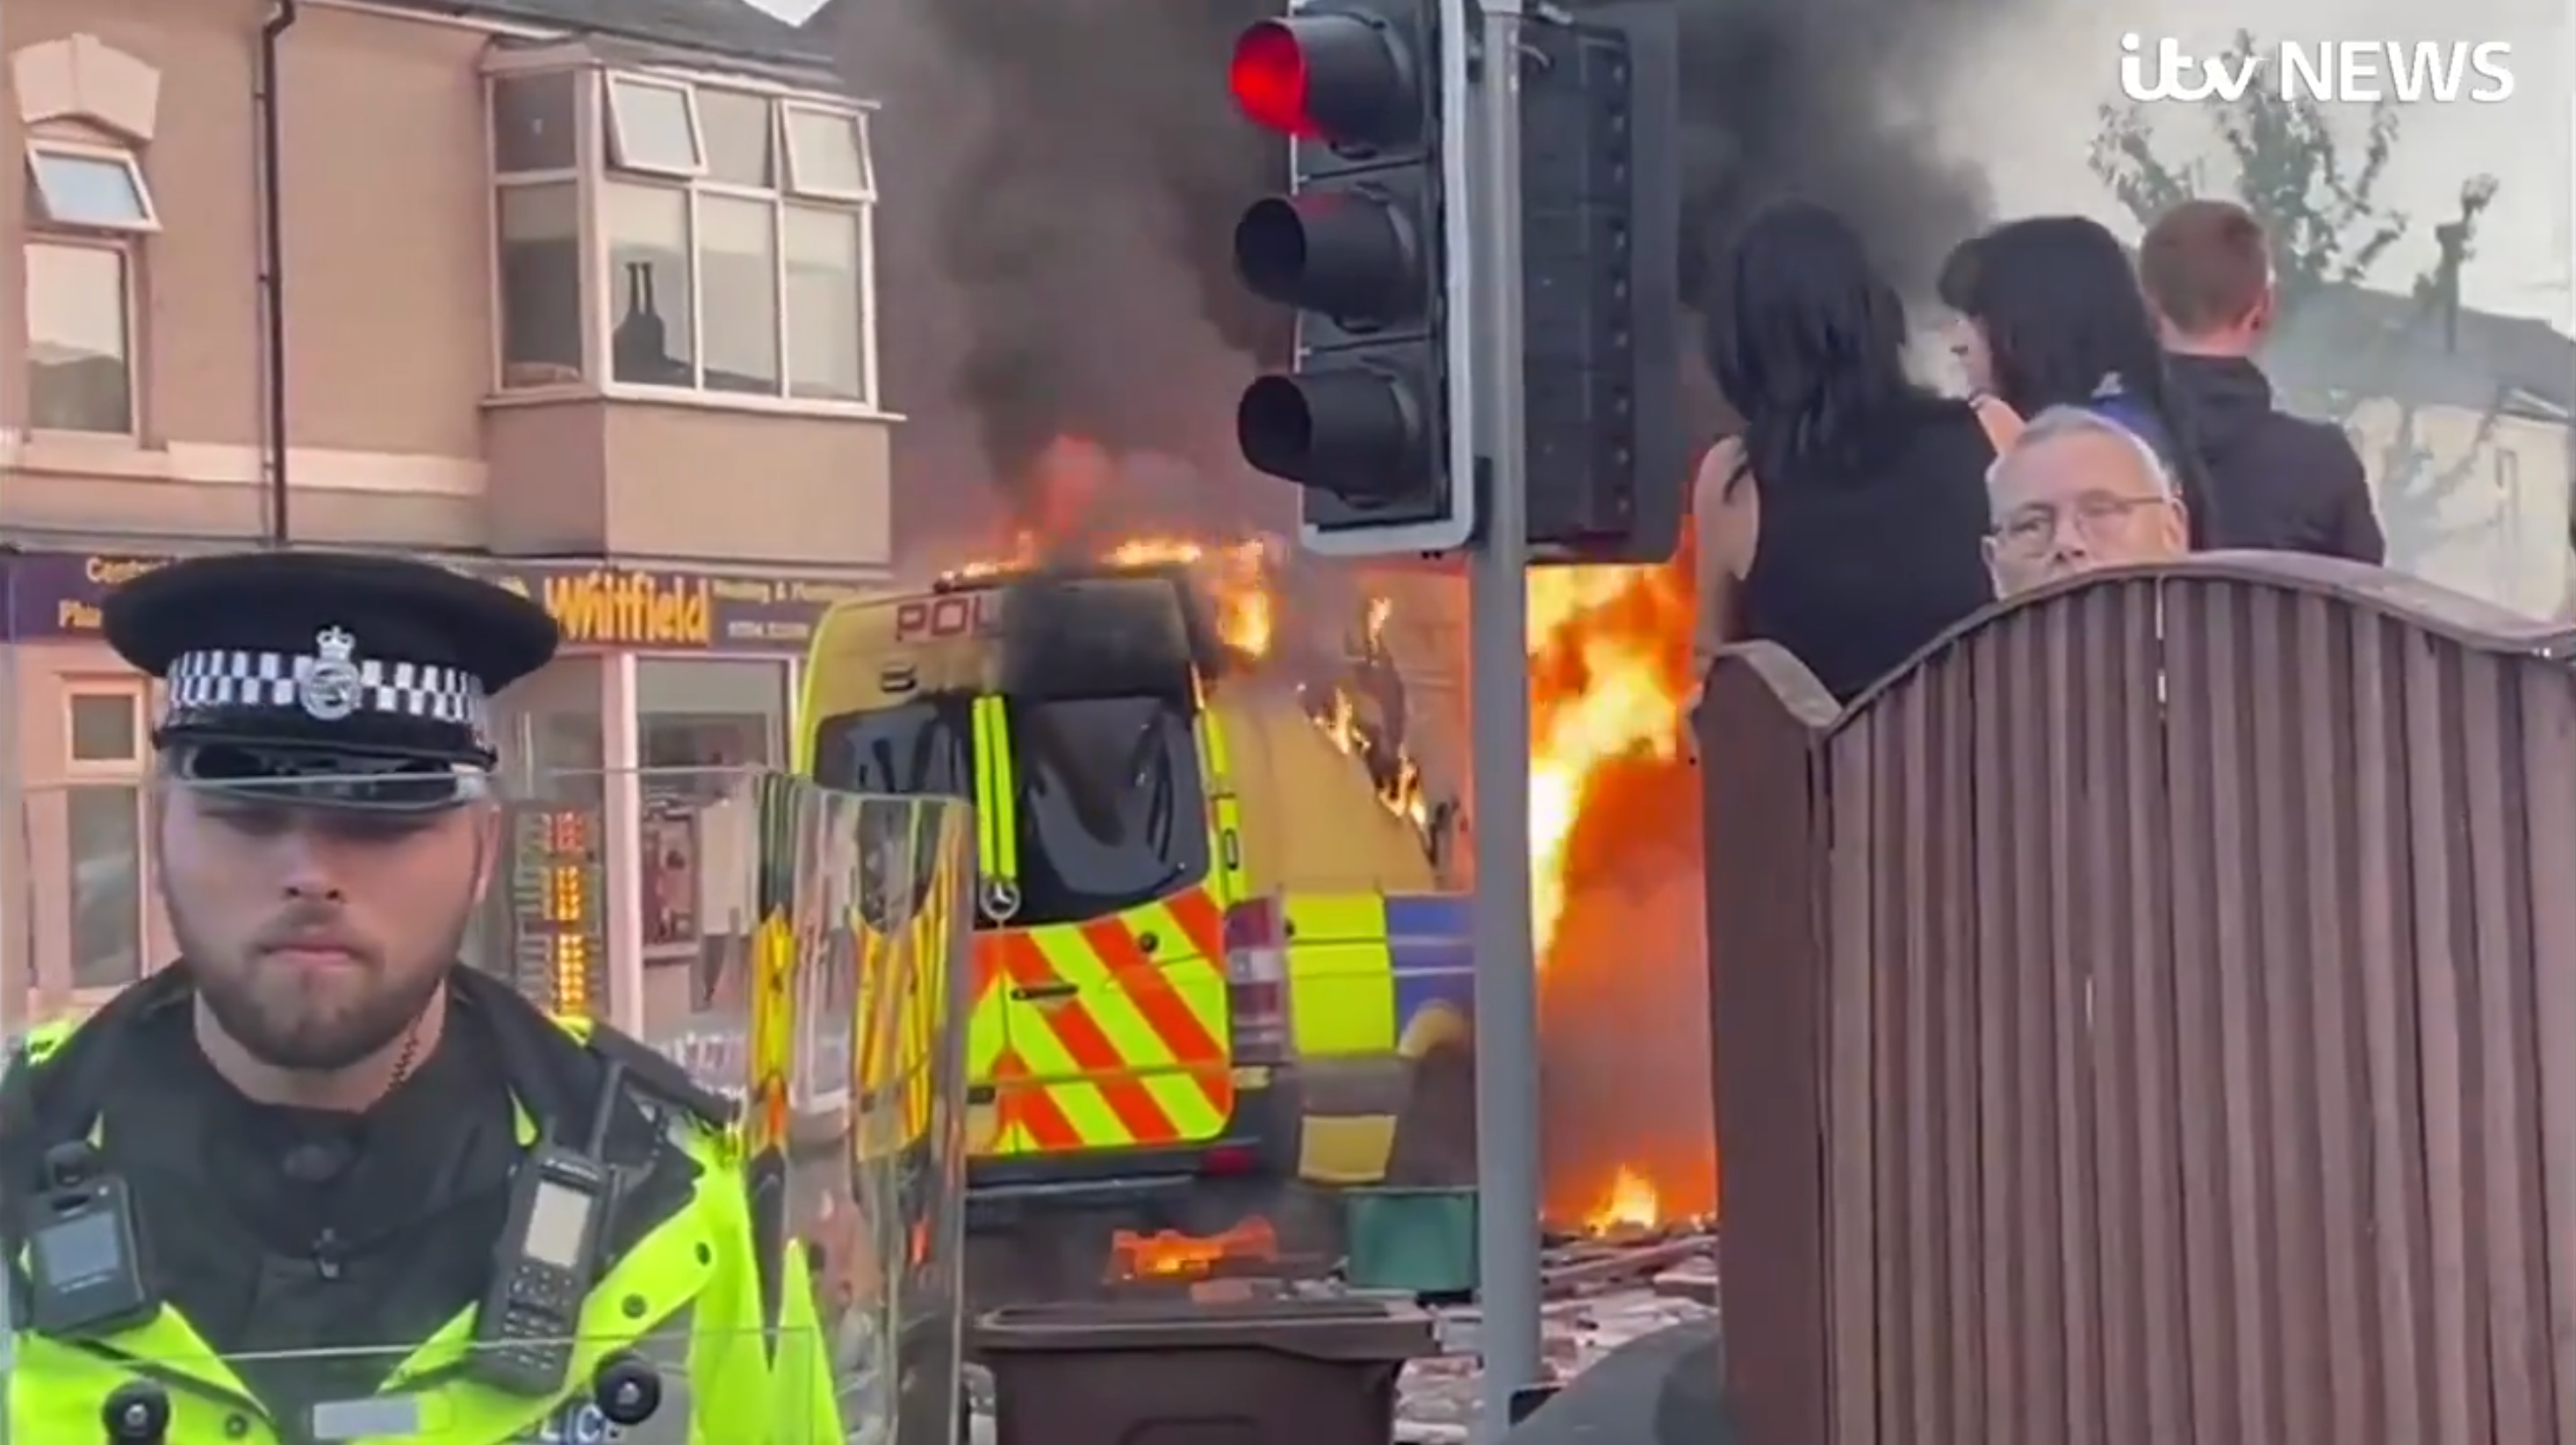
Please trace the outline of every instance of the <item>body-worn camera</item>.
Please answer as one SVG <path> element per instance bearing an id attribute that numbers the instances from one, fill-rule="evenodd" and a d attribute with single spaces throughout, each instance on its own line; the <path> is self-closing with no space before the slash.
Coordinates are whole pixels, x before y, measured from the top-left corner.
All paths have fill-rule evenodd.
<path id="1" fill-rule="evenodd" d="M 26 1223 L 31 1325 L 40 1332 L 67 1338 L 111 1332 L 142 1322 L 156 1311 L 160 1302 L 148 1283 L 131 1197 L 124 1181 L 105 1169 L 96 1149 L 84 1141 L 55 1147 L 44 1158 L 44 1188 L 31 1199 Z"/>

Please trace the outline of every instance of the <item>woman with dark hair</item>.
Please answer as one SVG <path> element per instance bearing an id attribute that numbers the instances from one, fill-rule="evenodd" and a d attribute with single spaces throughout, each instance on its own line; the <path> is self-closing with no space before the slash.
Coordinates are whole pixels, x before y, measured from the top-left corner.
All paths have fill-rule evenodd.
<path id="1" fill-rule="evenodd" d="M 2048 216 L 2006 223 L 1960 245 L 1945 262 L 1938 281 L 1939 298 L 1961 318 L 1951 342 L 1974 396 L 1995 398 L 2021 419 L 2058 406 L 2081 407 L 2117 421 L 2164 458 L 2181 491 L 2196 545 L 2210 524 L 2208 480 L 2194 445 L 2188 409 L 2170 385 L 2155 321 L 2126 250 L 2105 227 L 2081 216 Z"/>
<path id="2" fill-rule="evenodd" d="M 1918 386 L 1905 370 L 1906 323 L 1897 293 L 1870 263 L 1859 237 L 1837 214 L 1811 204 L 1787 201 L 1761 211 L 1720 264 L 1707 346 L 1712 374 L 1743 428 L 1717 443 L 1702 463 L 1694 489 L 1701 676 L 1718 647 L 1735 640 L 1769 640 L 1797 655 L 1838 700 L 1848 700 L 1992 597 L 1980 546 L 1991 524 L 1984 477 L 1996 447 L 1975 411 Z"/>

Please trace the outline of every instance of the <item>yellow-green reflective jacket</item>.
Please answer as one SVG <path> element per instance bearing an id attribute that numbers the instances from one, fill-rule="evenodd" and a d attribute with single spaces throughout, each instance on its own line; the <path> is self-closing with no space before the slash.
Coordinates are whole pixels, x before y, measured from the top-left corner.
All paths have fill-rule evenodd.
<path id="1" fill-rule="evenodd" d="M 464 1374 L 476 1323 L 470 1306 L 394 1362 L 374 1397 L 325 1406 L 320 1420 L 275 1420 L 178 1310 L 166 1304 L 141 1325 L 73 1341 L 22 1332 L 8 1380 L 9 1445 L 70 1445 L 103 1439 L 102 1406 L 116 1389 L 144 1379 L 160 1384 L 173 1409 L 167 1445 L 318 1445 L 318 1441 L 455 1445 L 619 1440 L 629 1445 L 843 1445 L 827 1351 L 804 1272 L 786 1259 L 775 1326 L 769 1322 L 739 1149 L 729 1124 L 701 1109 L 653 1107 L 674 1147 L 698 1166 L 691 1199 L 615 1257 L 583 1303 L 574 1362 L 560 1395 L 534 1398 L 493 1389 Z M 592 1379 L 602 1360 L 623 1350 L 656 1365 L 664 1387 L 661 1406 L 645 1424 L 610 1431 L 591 1403 Z M 27 1127 L 28 1115 L 5 1101 L 79 1035 L 104 1026 L 105 1015 L 89 1024 L 49 1026 L 30 1035 L 0 1099 L 0 1129 Z M 621 1061 L 651 1059 L 640 1046 L 571 1020 L 542 1031 L 562 1046 L 593 1053 L 613 1047 Z M 540 1129 L 524 1104 L 515 1104 L 521 1144 L 534 1145 Z M 543 1018 L 510 995 L 530 1020 Z"/>

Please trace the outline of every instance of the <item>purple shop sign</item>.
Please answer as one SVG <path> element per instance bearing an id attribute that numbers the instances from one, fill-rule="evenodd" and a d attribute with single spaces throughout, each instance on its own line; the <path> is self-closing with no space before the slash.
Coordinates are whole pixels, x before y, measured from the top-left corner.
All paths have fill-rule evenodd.
<path id="1" fill-rule="evenodd" d="M 540 601 L 559 622 L 569 646 L 686 651 L 793 652 L 804 649 L 821 614 L 833 603 L 865 592 L 860 584 L 839 581 L 584 563 L 532 563 L 457 558 L 450 565 Z M 6 583 L 5 636 L 16 641 L 95 637 L 100 629 L 100 602 L 114 585 L 168 561 L 166 556 L 102 553 L 31 552 L 0 557 L 0 583 Z"/>
<path id="2" fill-rule="evenodd" d="M 100 602 L 115 585 L 164 563 L 166 556 L 96 553 L 32 552 L 0 557 L 0 581 L 6 582 L 6 637 L 35 640 L 96 636 L 101 627 Z"/>

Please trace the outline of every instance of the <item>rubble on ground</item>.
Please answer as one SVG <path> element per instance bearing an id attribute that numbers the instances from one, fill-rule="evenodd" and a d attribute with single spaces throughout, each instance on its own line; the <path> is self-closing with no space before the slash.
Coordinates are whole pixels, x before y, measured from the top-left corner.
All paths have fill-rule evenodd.
<path id="1" fill-rule="evenodd" d="M 1569 1380 L 1612 1351 L 1644 1336 L 1716 1314 L 1715 1235 L 1702 1230 L 1677 1230 L 1630 1236 L 1557 1241 L 1542 1256 L 1542 1358 L 1558 1382 Z M 1433 1305 L 1441 1353 L 1408 1363 L 1399 1383 L 1396 1445 L 1460 1445 L 1468 1439 L 1480 1405 L 1476 1340 L 1479 1316 L 1475 1305 Z M 992 1441 L 993 1388 L 988 1370 L 968 1366 L 968 1391 L 975 1413 L 971 1438 L 978 1443 Z M 1300 1295 L 1345 1292 L 1337 1284 L 1320 1282 L 1269 1288 Z M 1240 1280 L 1223 1282 L 1222 1293 L 1237 1297 L 1260 1286 Z"/>
<path id="2" fill-rule="evenodd" d="M 1714 1235 L 1695 1232 L 1629 1240 L 1581 1241 L 1550 1248 L 1542 1263 L 1542 1362 L 1559 1382 L 1569 1380 L 1615 1349 L 1661 1330 L 1714 1315 L 1717 1273 Z M 1409 1363 L 1399 1383 L 1397 1445 L 1457 1445 L 1468 1440 L 1479 1410 L 1480 1379 L 1475 1355 L 1477 1312 L 1472 1305 L 1438 1309 L 1442 1354 Z"/>

